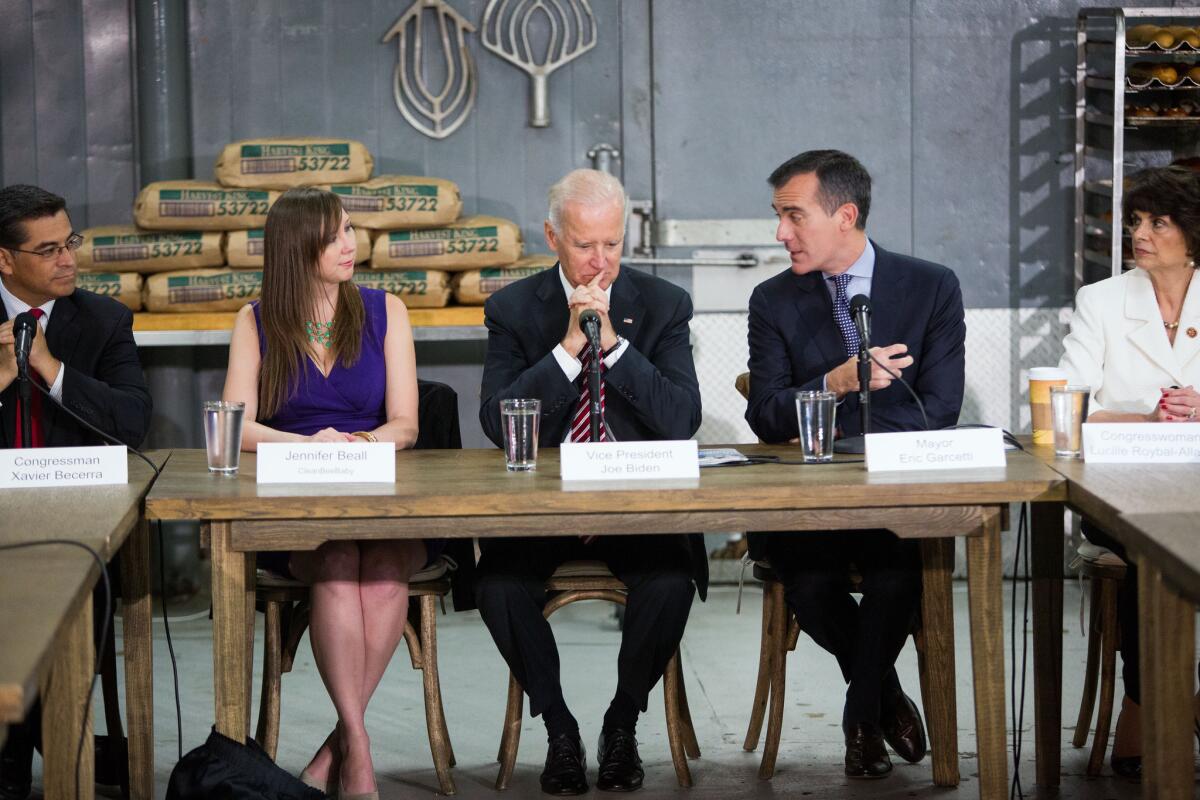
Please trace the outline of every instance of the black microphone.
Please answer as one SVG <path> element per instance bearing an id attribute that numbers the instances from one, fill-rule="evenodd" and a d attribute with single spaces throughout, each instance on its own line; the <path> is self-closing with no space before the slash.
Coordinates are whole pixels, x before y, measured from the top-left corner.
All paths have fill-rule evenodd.
<path id="1" fill-rule="evenodd" d="M 600 401 L 601 377 L 600 360 L 602 356 L 602 351 L 600 345 L 600 318 L 598 312 L 593 309 L 585 309 L 580 315 L 579 319 L 580 327 L 587 337 L 592 350 L 589 374 L 589 409 L 591 442 L 600 442 L 601 410 Z"/>
<path id="2" fill-rule="evenodd" d="M 860 339 L 860 349 L 869 348 L 870 332 L 870 325 L 872 310 L 871 301 L 866 295 L 857 294 L 850 300 L 849 307 L 851 316 Z"/>
<path id="3" fill-rule="evenodd" d="M 37 319 L 29 312 L 22 312 L 15 317 L 13 327 L 15 357 L 19 376 L 27 377 L 28 359 L 33 341 L 36 335 Z"/>

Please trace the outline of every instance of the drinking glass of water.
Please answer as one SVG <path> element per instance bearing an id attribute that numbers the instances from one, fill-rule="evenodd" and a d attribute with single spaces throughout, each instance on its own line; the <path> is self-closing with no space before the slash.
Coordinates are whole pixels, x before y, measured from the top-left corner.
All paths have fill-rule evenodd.
<path id="1" fill-rule="evenodd" d="M 540 399 L 505 399 L 500 401 L 506 465 L 508 471 L 531 471 L 536 469 L 536 462 L 540 421 Z"/>
<path id="2" fill-rule="evenodd" d="M 203 405 L 204 427 L 209 472 L 235 476 L 239 467 L 245 402 L 205 401 Z"/>

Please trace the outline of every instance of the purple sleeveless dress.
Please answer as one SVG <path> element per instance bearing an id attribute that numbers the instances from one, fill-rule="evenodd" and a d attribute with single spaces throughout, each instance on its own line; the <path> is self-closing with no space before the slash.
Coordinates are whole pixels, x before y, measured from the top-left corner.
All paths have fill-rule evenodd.
<path id="1" fill-rule="evenodd" d="M 264 425 L 281 431 L 308 436 L 328 427 L 347 432 L 373 430 L 386 422 L 386 370 L 383 346 L 387 328 L 386 292 L 359 286 L 358 290 L 363 301 L 365 313 L 360 357 L 351 367 L 344 367 L 339 360 L 332 368 L 328 376 L 323 375 L 311 358 L 305 357 L 303 371 L 293 393 L 269 419 L 260 420 Z M 291 554 L 285 550 L 258 553 L 258 566 L 292 578 L 288 564 Z M 258 335 L 260 356 L 265 354 L 266 344 L 261 321 L 260 303 L 255 300 L 252 304 Z M 426 540 L 427 562 L 435 561 L 444 547 L 444 540 Z"/>

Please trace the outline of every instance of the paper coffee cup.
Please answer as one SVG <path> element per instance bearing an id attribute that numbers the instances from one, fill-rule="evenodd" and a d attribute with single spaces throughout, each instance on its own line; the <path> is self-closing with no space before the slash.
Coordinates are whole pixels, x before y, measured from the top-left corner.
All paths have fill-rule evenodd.
<path id="1" fill-rule="evenodd" d="M 1049 393 L 1051 386 L 1065 386 L 1068 378 L 1063 370 L 1053 367 L 1037 367 L 1029 369 L 1029 392 L 1032 420 L 1032 432 L 1034 444 L 1053 444 L 1053 436 L 1051 410 Z"/>

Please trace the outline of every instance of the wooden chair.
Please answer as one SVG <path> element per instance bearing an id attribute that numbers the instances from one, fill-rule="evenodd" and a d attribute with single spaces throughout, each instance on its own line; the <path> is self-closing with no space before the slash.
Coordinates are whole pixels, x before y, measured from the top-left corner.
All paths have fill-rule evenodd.
<path id="1" fill-rule="evenodd" d="M 787 606 L 782 582 L 766 560 L 753 562 L 753 576 L 763 582 L 763 611 L 759 666 L 751 717 L 743 749 L 750 753 L 757 748 L 764 718 L 770 705 L 770 715 L 767 719 L 767 734 L 758 776 L 765 780 L 773 777 L 781 736 L 785 695 L 787 654 L 795 650 L 801 630 L 796 619 Z M 927 715 L 934 713 L 929 691 L 930 682 L 925 663 L 925 641 L 922 627 L 915 620 L 912 633 L 917 652 L 922 705 Z M 847 591 L 857 592 L 862 579 L 851 570 Z"/>
<path id="2" fill-rule="evenodd" d="M 749 753 L 757 748 L 769 704 L 771 714 L 767 720 L 767 734 L 758 775 L 760 779 L 770 779 L 774 774 L 782 728 L 786 678 L 786 655 L 796 649 L 800 632 L 799 624 L 786 605 L 782 583 L 768 561 L 754 561 L 753 575 L 763 583 L 763 611 L 759 666 L 751 717 L 743 747 Z M 933 683 L 926 669 L 923 627 L 919 620 L 914 620 L 913 638 L 917 651 L 922 705 L 927 716 L 947 710 L 931 702 L 929 686 Z M 738 375 L 734 387 L 748 400 L 750 374 L 746 372 Z M 852 569 L 848 577 L 848 591 L 857 591 L 862 579 Z M 957 726 L 957 720 L 947 719 L 927 726 L 936 730 L 941 725 Z M 953 676 L 944 676 L 945 680 L 935 685 L 954 685 Z"/>
<path id="3" fill-rule="evenodd" d="M 585 600 L 605 600 L 622 605 L 627 601 L 627 588 L 609 570 L 602 561 L 572 561 L 561 565 L 547 581 L 546 588 L 550 596 L 543 612 L 547 619 L 557 610 L 572 603 Z M 678 783 L 682 787 L 690 789 L 692 782 L 687 760 L 701 757 L 688 707 L 679 651 L 677 650 L 667 665 L 663 678 L 668 740 Z M 498 791 L 506 789 L 514 768 L 519 744 L 523 714 L 523 690 L 511 672 L 505 720 L 497 759 L 500 767 L 495 786 Z"/>
<path id="4" fill-rule="evenodd" d="M 1090 778 L 1100 774 L 1108 742 L 1115 692 L 1115 663 L 1119 642 L 1117 614 L 1117 591 L 1126 574 L 1127 564 L 1113 552 L 1085 541 L 1079 546 L 1075 563 L 1082 575 L 1092 580 L 1089 604 L 1088 649 L 1083 693 L 1072 743 L 1077 749 L 1086 743 L 1096 701 L 1097 683 L 1099 681 L 1099 700 L 1095 733 L 1086 771 Z"/>
<path id="5" fill-rule="evenodd" d="M 304 584 L 259 569 L 256 590 L 257 600 L 264 606 L 265 622 L 261 699 L 255 738 L 272 759 L 276 756 L 279 737 L 282 674 L 291 671 L 296 653 L 309 621 L 309 588 Z M 429 741 L 441 793 L 447 795 L 455 794 L 455 786 L 449 771 L 456 763 L 447 729 L 441 696 L 438 671 L 436 629 L 437 601 L 450 592 L 447 561 L 442 559 L 411 578 L 409 615 L 404 634 L 413 668 L 422 672 L 425 709 Z"/>

